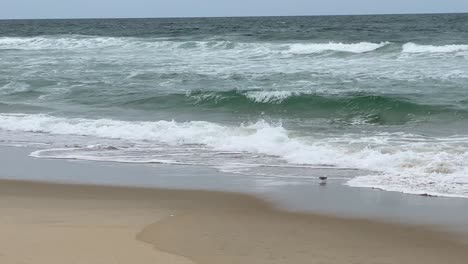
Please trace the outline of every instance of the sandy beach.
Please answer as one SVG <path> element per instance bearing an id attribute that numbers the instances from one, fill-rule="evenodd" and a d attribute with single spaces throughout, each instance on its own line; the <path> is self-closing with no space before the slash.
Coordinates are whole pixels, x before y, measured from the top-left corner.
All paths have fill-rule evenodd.
<path id="1" fill-rule="evenodd" d="M 269 204 L 251 196 L 237 194 L 217 192 L 152 189 L 53 184 L 1 180 L 0 185 L 0 263 L 50 264 L 61 263 L 91 264 L 98 263 L 305 263 L 465 263 L 468 256 L 468 247 L 448 234 L 435 232 L 422 227 L 407 226 L 362 220 L 336 218 L 311 214 L 286 212 L 278 210 Z"/>

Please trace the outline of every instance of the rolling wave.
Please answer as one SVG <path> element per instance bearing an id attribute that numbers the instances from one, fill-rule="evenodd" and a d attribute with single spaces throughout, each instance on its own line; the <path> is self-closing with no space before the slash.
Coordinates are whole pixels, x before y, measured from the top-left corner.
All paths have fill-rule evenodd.
<path id="1" fill-rule="evenodd" d="M 122 105 L 126 107 L 148 110 L 167 109 L 173 108 L 178 109 L 188 108 L 192 111 L 199 109 L 214 109 L 253 114 L 276 115 L 287 117 L 301 116 L 309 118 L 319 117 L 341 119 L 346 122 L 361 122 L 375 124 L 400 124 L 420 119 L 429 118 L 439 114 L 446 114 L 461 117 L 468 115 L 466 111 L 445 105 L 433 105 L 416 103 L 406 98 L 388 95 L 376 95 L 360 93 L 352 93 L 340 95 L 331 95 L 303 92 L 281 91 L 260 91 L 252 90 L 248 91 L 233 90 L 224 92 L 206 91 L 194 91 L 184 94 L 175 94 L 163 95 L 128 101 Z"/>
<path id="2" fill-rule="evenodd" d="M 54 50 L 97 49 L 109 48 L 124 49 L 135 49 L 162 50 L 166 49 L 171 50 L 176 49 L 214 51 L 219 50 L 233 50 L 241 52 L 256 54 L 271 54 L 269 53 L 296 55 L 303 55 L 328 52 L 361 53 L 366 53 L 376 51 L 383 47 L 398 45 L 385 41 L 378 43 L 367 42 L 351 43 L 332 42 L 324 43 L 286 43 L 264 42 L 240 42 L 225 40 L 210 39 L 202 41 L 187 41 L 165 38 L 146 38 L 124 37 L 100 37 L 76 35 L 63 35 L 61 36 L 12 37 L 4 37 L 0 38 L 0 50 Z M 450 53 L 468 51 L 468 45 L 459 44 L 443 45 L 438 46 L 432 45 L 423 45 L 409 42 L 402 45 L 400 51 L 407 54 L 418 53 Z"/>
<path id="3" fill-rule="evenodd" d="M 67 35 L 63 36 L 48 36 L 26 37 L 6 37 L 0 38 L 0 49 L 38 50 L 46 49 L 44 50 L 55 49 L 59 50 L 66 49 L 91 49 L 110 48 L 114 47 L 119 48 L 144 46 L 144 44 L 151 45 L 152 42 L 139 41 L 138 39 L 134 38 L 104 37 L 98 37 L 74 35 Z M 153 42 L 156 43 L 164 43 L 164 41 L 160 42 Z"/>
<path id="4" fill-rule="evenodd" d="M 338 43 L 332 42 L 320 44 L 316 43 L 300 44 L 290 44 L 288 52 L 295 54 L 303 54 L 320 53 L 326 51 L 348 52 L 351 53 L 364 53 L 374 51 L 385 46 L 391 44 L 388 42 L 374 43 L 364 42 L 348 44 L 344 43 Z"/>
<path id="5" fill-rule="evenodd" d="M 259 52 L 289 54 L 307 54 L 327 52 L 337 52 L 360 53 L 370 52 L 390 44 L 389 42 L 373 43 L 368 42 L 352 43 L 339 43 L 335 42 L 323 43 L 275 43 L 261 42 L 257 43 L 249 42 L 238 42 L 223 40 L 189 41 L 170 40 L 166 38 L 97 37 L 70 35 L 71 36 L 10 37 L 6 37 L 0 38 L 0 49 L 38 50 L 87 49 L 117 48 L 122 49 L 128 48 L 163 49 L 192 49 L 215 50 L 230 50 L 234 49 L 249 52 Z"/>

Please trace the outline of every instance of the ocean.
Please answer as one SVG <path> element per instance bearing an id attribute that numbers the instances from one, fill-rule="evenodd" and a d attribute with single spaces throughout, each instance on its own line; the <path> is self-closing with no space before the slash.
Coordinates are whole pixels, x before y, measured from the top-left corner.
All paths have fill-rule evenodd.
<path id="1" fill-rule="evenodd" d="M 315 169 L 332 172 L 329 180 L 338 179 L 353 187 L 365 187 L 415 194 L 468 198 L 468 14 L 439 14 L 435 15 L 389 15 L 365 16 L 205 18 L 42 20 L 0 20 L 0 145 L 34 147 L 33 157 L 133 163 L 205 166 L 236 174 L 270 177 L 276 179 L 293 178 L 300 182 L 316 176 Z"/>

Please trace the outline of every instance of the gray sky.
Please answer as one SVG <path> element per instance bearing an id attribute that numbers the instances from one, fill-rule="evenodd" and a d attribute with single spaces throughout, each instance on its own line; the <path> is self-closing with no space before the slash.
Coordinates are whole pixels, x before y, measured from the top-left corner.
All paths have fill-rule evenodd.
<path id="1" fill-rule="evenodd" d="M 369 14 L 388 13 L 433 13 L 468 12 L 468 0 L 0 0 L 0 19 L 19 18 L 92 18 L 115 17 L 175 17 L 198 16 L 240 16 L 291 15 Z"/>

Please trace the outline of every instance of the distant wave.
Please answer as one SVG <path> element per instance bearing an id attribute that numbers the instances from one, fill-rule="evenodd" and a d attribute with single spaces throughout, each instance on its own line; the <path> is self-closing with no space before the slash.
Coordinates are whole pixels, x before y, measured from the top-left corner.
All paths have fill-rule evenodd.
<path id="1" fill-rule="evenodd" d="M 375 51 L 387 46 L 396 45 L 386 41 L 375 43 L 369 42 L 347 43 L 336 42 L 320 43 L 286 43 L 264 42 L 239 42 L 227 40 L 215 40 L 193 41 L 172 40 L 167 38 L 145 38 L 123 37 L 100 37 L 76 35 L 64 35 L 60 36 L 13 37 L 0 37 L 0 50 L 59 50 L 116 48 L 119 49 L 141 49 L 162 50 L 166 49 L 170 50 L 175 49 L 213 51 L 219 51 L 221 50 L 245 53 L 253 55 L 264 54 L 279 54 L 302 55 L 327 52 L 366 53 Z M 464 51 L 468 51 L 468 45 L 459 44 L 434 46 L 436 45 L 421 45 L 410 42 L 401 45 L 401 53 L 451 53 Z"/>
<path id="2" fill-rule="evenodd" d="M 72 49 L 95 48 L 124 47 L 129 44 L 141 44 L 133 38 L 100 37 L 83 36 L 75 35 L 66 35 L 62 36 L 48 36 L 26 37 L 6 37 L 0 38 L 0 49 L 11 49 L 30 50 L 53 49 Z"/>
<path id="3" fill-rule="evenodd" d="M 294 54 L 303 54 L 318 53 L 326 51 L 351 52 L 349 53 L 361 53 L 370 52 L 376 50 L 391 43 L 388 42 L 374 43 L 364 42 L 347 44 L 345 43 L 341 43 L 329 42 L 331 43 L 317 44 L 310 44 L 312 43 L 304 44 L 293 44 L 289 45 L 289 49 L 288 51 Z"/>
<path id="4" fill-rule="evenodd" d="M 292 137 L 287 129 L 280 125 L 270 124 L 264 121 L 236 126 L 228 126 L 209 122 L 199 121 L 184 122 L 162 121 L 145 122 L 102 119 L 65 118 L 36 114 L 0 114 L 0 130 L 20 132 L 36 132 L 60 136 L 74 135 L 95 137 L 135 142 L 140 141 L 148 143 L 148 149 L 140 145 L 141 150 L 131 149 L 132 155 L 147 155 L 155 143 L 165 143 L 168 148 L 177 147 L 179 152 L 189 154 L 182 147 L 193 148 L 194 144 L 218 151 L 236 152 L 236 162 L 242 162 L 243 153 L 264 154 L 280 158 L 290 164 L 307 165 L 320 165 L 341 168 L 354 168 L 376 172 L 352 180 L 348 183 L 354 186 L 375 187 L 389 190 L 420 194 L 424 193 L 438 195 L 468 197 L 466 186 L 468 179 L 465 172 L 468 168 L 468 147 L 466 137 L 431 138 L 422 136 L 401 133 L 347 134 L 336 137 L 298 138 Z M 90 147 L 77 149 L 77 154 L 73 155 L 75 147 L 64 148 L 64 158 L 70 158 L 127 162 L 145 162 L 137 159 L 125 160 L 125 155 L 112 156 L 112 151 L 118 151 L 115 147 L 105 147 L 99 148 Z M 54 149 L 49 156 L 47 151 L 34 152 L 37 157 L 56 157 L 60 158 L 60 150 Z M 151 156 L 148 162 L 159 161 L 167 161 L 166 157 Z M 176 155 L 169 159 L 176 163 Z M 158 150 L 161 155 L 165 150 Z M 198 150 L 192 155 L 197 155 Z"/>
<path id="5" fill-rule="evenodd" d="M 468 51 L 468 45 L 445 45 L 441 46 L 427 45 L 420 45 L 413 43 L 407 43 L 403 45 L 403 53 L 450 53 L 464 51 Z"/>
<path id="6" fill-rule="evenodd" d="M 153 38 L 97 37 L 73 35 L 65 36 L 12 37 L 6 37 L 0 38 L 0 49 L 40 50 L 45 49 L 89 49 L 112 48 L 137 48 L 162 49 L 166 48 L 189 49 L 220 50 L 229 50 L 233 49 L 256 53 L 260 52 L 269 53 L 296 54 L 304 54 L 319 53 L 328 51 L 357 53 L 361 53 L 373 51 L 389 44 L 389 42 L 373 43 L 366 42 L 354 43 L 337 43 L 333 42 L 325 43 L 287 43 L 289 44 L 261 42 L 257 43 L 249 42 L 236 42 L 224 40 L 188 41 L 183 41 L 169 40 L 166 38 Z"/>

